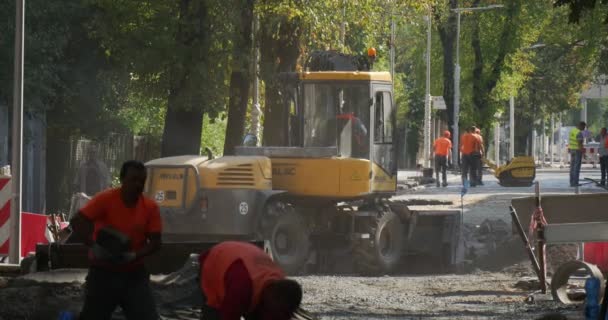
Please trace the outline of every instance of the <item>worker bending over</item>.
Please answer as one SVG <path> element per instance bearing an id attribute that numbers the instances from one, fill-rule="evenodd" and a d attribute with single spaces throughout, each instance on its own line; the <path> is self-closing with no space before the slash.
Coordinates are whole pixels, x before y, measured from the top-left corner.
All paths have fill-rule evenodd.
<path id="1" fill-rule="evenodd" d="M 251 244 L 246 243 L 229 241 L 218 244 L 200 256 L 200 285 L 203 297 L 203 304 L 201 314 L 201 320 L 238 320 L 242 317 L 248 320 L 289 320 L 300 306 L 302 295 L 302 289 L 296 281 L 286 279 L 284 273 L 263 250 Z"/>
<path id="2" fill-rule="evenodd" d="M 146 198 L 142 195 L 146 179 L 146 170 L 142 162 L 136 161 L 127 161 L 122 166 L 120 173 L 121 187 L 104 191 L 98 194 L 85 205 L 71 221 L 72 236 L 91 247 L 89 254 L 90 266 L 86 280 L 85 299 L 79 320 L 109 320 L 117 306 L 121 307 L 128 320 L 155 320 L 159 318 L 149 283 L 149 275 L 144 266 L 143 258 L 159 250 L 161 245 L 161 220 L 158 206 L 153 200 Z"/>
<path id="3" fill-rule="evenodd" d="M 446 172 L 449 161 L 452 144 L 450 140 L 450 132 L 446 130 L 443 136 L 435 140 L 434 145 L 435 162 L 436 178 L 436 183 L 437 187 L 440 187 L 440 182 L 439 178 L 440 170 L 442 175 L 442 186 L 445 187 L 447 186 L 447 176 Z"/>

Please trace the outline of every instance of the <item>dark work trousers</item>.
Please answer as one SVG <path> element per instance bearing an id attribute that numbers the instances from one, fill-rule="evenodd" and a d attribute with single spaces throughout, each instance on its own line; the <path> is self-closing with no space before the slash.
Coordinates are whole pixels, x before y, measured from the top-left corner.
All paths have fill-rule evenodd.
<path id="1" fill-rule="evenodd" d="M 461 168 L 462 180 L 469 180 L 469 181 L 471 185 L 475 185 L 476 181 L 477 181 L 476 174 L 477 174 L 475 162 L 472 155 L 470 154 L 463 154 L 462 157 L 462 163 Z"/>
<path id="2" fill-rule="evenodd" d="M 600 157 L 600 161 L 601 177 L 601 184 L 604 185 L 605 185 L 606 181 L 606 177 L 608 172 L 608 155 L 606 155 Z"/>
<path id="3" fill-rule="evenodd" d="M 120 306 L 127 320 L 158 320 L 159 316 L 157 312 L 155 303 L 149 283 L 149 273 L 142 267 L 134 271 L 126 272 L 115 272 L 99 268 L 91 267 L 86 278 L 85 291 L 85 300 L 83 308 L 80 314 L 80 320 L 110 320 L 115 309 Z"/>
<path id="4" fill-rule="evenodd" d="M 475 164 L 475 176 L 476 180 L 473 180 L 472 176 L 471 178 L 471 182 L 475 181 L 475 184 L 482 184 L 483 167 L 482 162 L 482 155 L 479 153 L 474 153 L 471 155 Z"/>
<path id="5" fill-rule="evenodd" d="M 570 187 L 574 187 L 579 185 L 579 180 L 580 172 L 582 161 L 582 150 L 570 150 L 571 159 L 570 160 Z"/>
<path id="6" fill-rule="evenodd" d="M 443 184 L 447 184 L 447 156 L 443 156 L 437 155 L 435 157 L 435 166 L 437 181 L 438 186 L 439 184 L 439 178 L 440 172 L 442 176 L 442 180 Z"/>

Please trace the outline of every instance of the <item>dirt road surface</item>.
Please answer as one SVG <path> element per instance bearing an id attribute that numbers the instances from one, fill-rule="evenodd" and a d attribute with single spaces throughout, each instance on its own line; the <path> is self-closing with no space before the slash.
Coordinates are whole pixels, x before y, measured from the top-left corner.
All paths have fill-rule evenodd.
<path id="1" fill-rule="evenodd" d="M 315 275 L 298 277 L 305 291 L 303 307 L 322 320 L 363 319 L 536 319 L 547 313 L 556 312 L 566 315 L 570 319 L 582 319 L 583 312 L 580 306 L 566 307 L 550 301 L 550 297 L 535 295 L 533 301 L 527 301 L 535 289 L 514 286 L 523 277 L 534 277 L 518 238 L 505 238 L 495 243 L 496 247 L 483 249 L 484 255 L 472 259 L 464 274 L 405 275 L 374 277 Z M 52 283 L 19 279 L 0 279 L 0 320 L 55 320 L 61 310 L 77 312 L 81 306 L 84 272 L 67 271 L 67 274 L 51 274 L 50 278 L 60 282 L 62 277 L 77 281 L 70 283 Z M 472 233 L 488 219 L 503 222 L 510 225 L 508 206 L 512 197 L 532 195 L 532 188 L 505 188 L 498 186 L 492 177 L 486 176 L 486 186 L 472 189 L 464 198 L 464 219 L 468 232 Z M 186 268 L 180 274 L 167 278 L 155 278 L 154 288 L 159 308 L 163 319 L 199 319 L 198 304 L 198 289 L 194 278 L 195 270 Z M 453 176 L 451 185 L 445 189 L 431 187 L 401 195 L 402 198 L 410 198 L 451 200 L 455 203 L 450 208 L 460 208 L 460 188 L 457 184 L 457 177 Z M 544 192 L 559 193 L 573 193 L 565 186 L 567 172 L 539 174 L 538 178 L 544 186 Z M 589 186 L 583 188 L 583 192 L 602 192 L 597 188 Z M 114 319 L 124 319 L 117 312 Z"/>

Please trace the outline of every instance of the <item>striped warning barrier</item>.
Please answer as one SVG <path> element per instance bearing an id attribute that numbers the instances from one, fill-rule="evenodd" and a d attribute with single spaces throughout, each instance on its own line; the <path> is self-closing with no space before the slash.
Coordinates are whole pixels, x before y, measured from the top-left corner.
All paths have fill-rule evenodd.
<path id="1" fill-rule="evenodd" d="M 10 231 L 9 216 L 10 218 L 10 204 L 12 195 L 11 192 L 11 181 L 10 176 L 0 176 L 0 255 L 4 254 L 8 254 L 8 242 Z"/>
<path id="2" fill-rule="evenodd" d="M 21 217 L 21 257 L 25 257 L 29 252 L 33 252 L 37 243 L 48 243 L 49 239 L 47 235 L 47 225 L 50 221 L 46 215 L 22 212 Z M 9 253 L 10 222 L 11 206 L 11 181 L 10 177 L 4 176 L 0 176 L 0 256 L 7 256 Z"/>
<path id="3" fill-rule="evenodd" d="M 599 162 L 599 156 L 598 151 L 599 143 L 595 142 L 590 142 L 585 144 L 583 150 L 583 154 L 585 155 L 582 160 L 583 165 L 584 164 L 592 164 L 594 169 L 596 166 Z"/>

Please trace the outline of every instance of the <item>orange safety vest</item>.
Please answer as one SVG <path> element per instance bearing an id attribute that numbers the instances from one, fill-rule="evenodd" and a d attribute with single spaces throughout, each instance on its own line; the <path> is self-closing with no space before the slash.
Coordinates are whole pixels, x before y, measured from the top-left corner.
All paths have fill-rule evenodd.
<path id="1" fill-rule="evenodd" d="M 250 312 L 259 304 L 262 292 L 269 282 L 286 278 L 285 274 L 271 259 L 263 250 L 251 244 L 242 242 L 228 241 L 214 246 L 209 252 L 201 268 L 200 283 L 207 300 L 207 305 L 214 308 L 220 308 L 225 296 L 225 273 L 234 262 L 241 260 L 250 275 L 252 282 L 253 295 L 251 299 Z"/>

